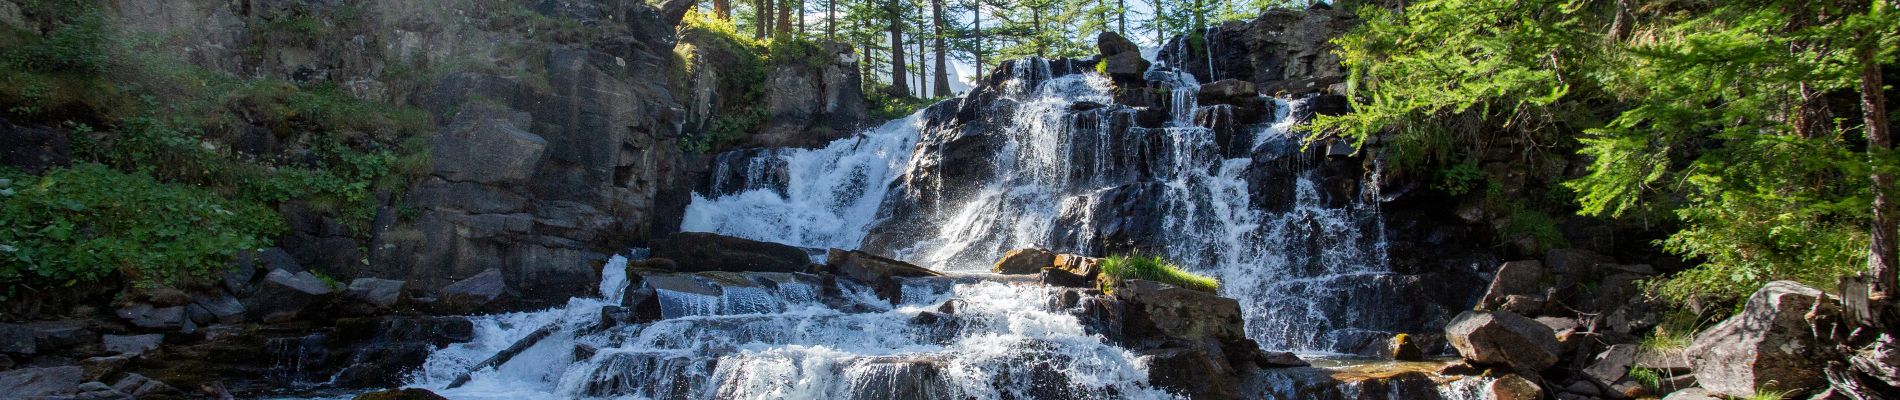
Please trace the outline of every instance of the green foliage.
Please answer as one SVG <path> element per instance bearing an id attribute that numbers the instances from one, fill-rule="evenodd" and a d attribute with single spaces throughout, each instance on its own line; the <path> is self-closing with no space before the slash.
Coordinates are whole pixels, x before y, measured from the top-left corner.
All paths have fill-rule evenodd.
<path id="1" fill-rule="evenodd" d="M 1188 272 L 1160 257 L 1151 257 L 1120 255 L 1106 258 L 1101 261 L 1101 272 L 1104 276 L 1116 279 L 1136 279 L 1153 281 L 1210 293 L 1217 293 L 1221 283 L 1214 278 Z"/>
<path id="2" fill-rule="evenodd" d="M 1631 367 L 1627 374 L 1630 379 L 1646 388 L 1653 390 L 1661 388 L 1663 381 L 1663 377 L 1661 373 L 1654 369 L 1638 367 Z"/>
<path id="3" fill-rule="evenodd" d="M 0 284 L 63 285 L 91 282 L 119 272 L 136 284 L 172 283 L 217 274 L 235 252 L 269 246 L 269 238 L 285 229 L 283 221 L 274 211 L 260 204 L 229 200 L 203 189 L 161 182 L 144 173 L 125 174 L 98 164 L 81 164 L 37 177 L 8 173 L 0 182 L 0 230 Z"/>
<path id="4" fill-rule="evenodd" d="M 1686 349 L 1693 341 L 1693 336 L 1701 326 L 1696 314 L 1685 309 L 1678 308 L 1665 312 L 1660 323 L 1647 334 L 1640 339 L 1639 347 L 1645 351 L 1662 352 Z"/>
<path id="5" fill-rule="evenodd" d="M 1409 3 L 1402 11 L 1370 6 L 1359 9 L 1367 24 L 1337 41 L 1343 62 L 1353 70 L 1348 82 L 1354 113 L 1318 118 L 1312 136 L 1383 137 L 1391 167 L 1405 169 L 1444 165 L 1481 155 L 1494 143 L 1530 144 L 1528 160 L 1564 157 L 1554 152 L 1575 149 L 1590 160 L 1586 174 L 1547 194 L 1575 202 L 1560 208 L 1590 216 L 1650 218 L 1677 230 L 1659 243 L 1662 249 L 1702 263 L 1656 286 L 1667 301 L 1733 303 L 1770 280 L 1789 279 L 1826 287 L 1835 276 L 1864 269 L 1871 194 L 1867 175 L 1897 163 L 1889 153 L 1866 153 L 1854 109 L 1829 109 L 1826 96 L 1853 96 L 1861 62 L 1894 63 L 1900 22 L 1893 11 L 1861 1 L 1808 2 L 1772 1 L 1723 3 L 1651 1 L 1620 3 L 1571 0 L 1434 0 Z M 1449 165 L 1434 186 L 1451 193 L 1468 191 L 1479 175 L 1459 165 Z M 1522 203 L 1506 231 L 1543 232 L 1549 217 L 1523 213 L 1554 208 Z M 1863 47 L 1876 49 L 1873 58 L 1861 57 Z"/>
<path id="6" fill-rule="evenodd" d="M 1463 195 L 1484 182 L 1485 174 L 1479 167 L 1476 160 L 1468 160 L 1439 171 L 1439 181 L 1432 186 L 1435 189 L 1443 191 L 1453 195 Z"/>

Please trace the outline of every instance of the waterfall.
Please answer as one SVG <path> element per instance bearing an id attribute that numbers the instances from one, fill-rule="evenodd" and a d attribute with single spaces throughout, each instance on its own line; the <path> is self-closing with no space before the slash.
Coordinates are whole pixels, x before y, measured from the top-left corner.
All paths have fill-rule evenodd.
<path id="1" fill-rule="evenodd" d="M 1015 62 L 1013 76 L 998 92 L 1017 107 L 1012 119 L 994 132 L 1002 139 L 1001 149 L 985 161 L 993 172 L 976 187 L 947 188 L 964 194 L 957 203 L 938 206 L 922 236 L 911 238 L 891 255 L 942 270 L 981 271 L 1010 249 L 1036 246 L 1103 256 L 1102 233 L 1110 215 L 1098 215 L 1110 197 L 1134 195 L 1157 203 L 1161 221 L 1156 248 L 1189 269 L 1219 277 L 1224 282 L 1223 295 L 1241 299 L 1251 337 L 1271 349 L 1326 353 L 1356 351 L 1393 328 L 1365 311 L 1391 273 L 1385 264 L 1383 226 L 1374 193 L 1362 193 L 1344 205 L 1328 204 L 1311 170 L 1318 164 L 1293 130 L 1303 112 L 1301 101 L 1275 99 L 1274 122 L 1252 128 L 1252 148 L 1289 148 L 1282 159 L 1224 158 L 1212 129 L 1195 123 L 1197 117 L 1216 109 L 1195 103 L 1199 84 L 1190 74 L 1159 67 L 1148 77 L 1168 89 L 1169 115 L 1165 127 L 1111 129 L 1115 114 L 1135 112 L 1125 107 L 1079 107 L 1114 103 L 1111 83 L 1096 74 L 1073 74 L 1050 78 L 1047 61 Z M 821 150 L 787 150 L 774 154 L 790 164 L 791 195 L 782 197 L 762 187 L 715 198 L 695 197 L 682 230 L 707 231 L 810 247 L 857 248 L 879 215 L 876 210 L 896 172 L 923 167 L 908 150 L 919 134 L 917 117 L 892 122 L 859 138 L 841 140 Z M 1297 175 L 1273 181 L 1288 188 L 1253 188 L 1248 175 L 1263 167 Z M 1252 199 L 1262 190 L 1288 191 L 1290 204 L 1268 211 Z"/>
<path id="2" fill-rule="evenodd" d="M 649 275 L 640 287 L 657 292 L 667 318 L 647 323 L 606 326 L 600 316 L 612 307 L 598 299 L 574 299 L 565 307 L 545 311 L 475 317 L 476 340 L 436 351 L 410 379 L 408 385 L 428 388 L 455 399 L 578 398 L 959 399 L 1056 398 L 1173 398 L 1167 393 L 1147 386 L 1144 363 L 1135 355 L 1085 331 L 1068 306 L 1049 304 L 1055 289 L 999 283 L 905 282 L 906 288 L 943 288 L 936 291 L 906 289 L 906 300 L 895 304 L 877 298 L 870 289 L 846 282 L 841 294 L 825 295 L 811 276 L 796 274 L 754 274 L 752 280 L 709 279 L 701 275 Z M 477 368 L 482 361 L 538 331 L 555 331 L 500 365 Z M 624 292 L 626 280 L 606 277 L 601 292 Z M 955 315 L 930 311 L 954 300 Z M 466 385 L 451 384 L 472 369 Z M 624 264 L 627 259 L 617 256 L 611 263 Z"/>

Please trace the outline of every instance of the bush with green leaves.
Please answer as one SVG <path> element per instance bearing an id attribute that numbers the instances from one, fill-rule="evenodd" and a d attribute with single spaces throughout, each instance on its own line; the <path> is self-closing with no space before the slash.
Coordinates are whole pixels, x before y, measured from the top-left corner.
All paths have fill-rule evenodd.
<path id="1" fill-rule="evenodd" d="M 170 284 L 220 273 L 236 252 L 270 246 L 270 238 L 286 229 L 281 216 L 260 204 L 229 200 L 204 189 L 161 182 L 144 173 L 123 173 L 99 164 L 81 164 L 35 176 L 16 173 L 0 174 L 0 211 L 0 284 L 63 285 L 94 281 L 119 274 L 134 284 Z"/>
<path id="2" fill-rule="evenodd" d="M 1104 276 L 1115 280 L 1128 279 L 1135 279 L 1153 281 L 1210 293 L 1217 293 L 1221 283 L 1214 278 L 1189 272 L 1158 256 L 1143 256 L 1119 255 L 1105 258 L 1100 263 L 1101 272 Z"/>

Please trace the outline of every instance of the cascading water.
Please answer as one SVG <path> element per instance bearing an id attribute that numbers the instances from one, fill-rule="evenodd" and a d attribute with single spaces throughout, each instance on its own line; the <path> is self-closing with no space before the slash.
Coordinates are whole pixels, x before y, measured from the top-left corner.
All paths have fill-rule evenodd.
<path id="1" fill-rule="evenodd" d="M 981 271 L 1011 248 L 1036 247 L 1102 255 L 1100 234 L 1109 215 L 1094 215 L 1108 202 L 1133 190 L 1158 203 L 1162 225 L 1154 247 L 1191 269 L 1221 277 L 1224 295 L 1242 300 L 1250 335 L 1267 348 L 1308 352 L 1339 352 L 1363 346 L 1381 322 L 1357 309 L 1377 305 L 1352 302 L 1351 296 L 1391 274 L 1384 263 L 1383 236 L 1376 202 L 1356 200 L 1328 207 L 1310 170 L 1317 162 L 1291 130 L 1300 115 L 1300 101 L 1276 101 L 1275 122 L 1254 129 L 1251 148 L 1290 147 L 1290 157 L 1271 160 L 1224 156 L 1213 130 L 1195 121 L 1218 108 L 1195 104 L 1199 84 L 1191 75 L 1157 67 L 1148 79 L 1168 88 L 1169 116 L 1164 128 L 1114 127 L 1115 114 L 1136 112 L 1126 107 L 1083 107 L 1115 103 L 1108 79 L 1088 73 L 1051 77 L 1047 61 L 1014 62 L 1013 78 L 999 88 L 1004 100 L 1016 103 L 1014 115 L 1000 130 L 1002 145 L 986 162 L 992 174 L 979 180 L 981 187 L 949 188 L 964 194 L 957 203 L 935 207 L 924 233 L 894 250 L 895 257 L 944 270 Z M 906 149 L 915 141 L 917 117 L 894 122 L 863 137 L 841 141 L 821 150 L 788 150 L 773 155 L 789 165 L 790 196 L 778 196 L 767 186 L 719 197 L 695 197 L 682 230 L 714 232 L 802 246 L 856 248 L 880 216 L 876 209 L 899 171 L 922 167 Z M 1291 205 L 1272 212 L 1251 201 L 1262 188 L 1250 187 L 1248 174 L 1274 165 L 1299 176 L 1279 181 L 1291 186 Z M 1357 199 L 1376 199 L 1376 193 L 1361 193 Z"/>
<path id="2" fill-rule="evenodd" d="M 829 295 L 807 274 L 763 274 L 710 279 L 704 275 L 649 275 L 640 287 L 657 293 L 667 318 L 647 323 L 601 326 L 601 313 L 614 310 L 599 299 L 574 299 L 565 307 L 547 311 L 475 317 L 476 340 L 436 351 L 410 379 L 410 385 L 430 388 L 455 399 L 578 398 L 964 399 L 1035 398 L 1170 398 L 1167 393 L 1145 386 L 1146 374 L 1139 357 L 1088 333 L 1067 308 L 1049 303 L 1051 288 L 990 282 L 944 285 L 906 284 L 906 300 L 895 304 L 876 298 L 869 289 L 845 282 L 842 292 Z M 481 361 L 520 343 L 533 343 L 499 365 L 484 365 Z M 603 278 L 601 293 L 625 293 L 625 276 Z M 949 300 L 956 303 L 955 317 L 929 312 Z M 538 331 L 554 332 L 539 341 L 520 342 Z M 624 265 L 626 259 L 617 256 L 610 263 Z"/>

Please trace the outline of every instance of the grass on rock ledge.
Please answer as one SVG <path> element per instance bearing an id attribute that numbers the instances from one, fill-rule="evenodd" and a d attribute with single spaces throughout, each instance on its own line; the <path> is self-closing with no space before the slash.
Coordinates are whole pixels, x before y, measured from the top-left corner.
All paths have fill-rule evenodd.
<path id="1" fill-rule="evenodd" d="M 1154 281 L 1209 293 L 1216 293 L 1221 285 L 1218 279 L 1189 272 L 1158 256 L 1141 256 L 1119 255 L 1106 258 L 1101 263 L 1101 273 L 1118 280 L 1125 279 L 1136 279 Z"/>

